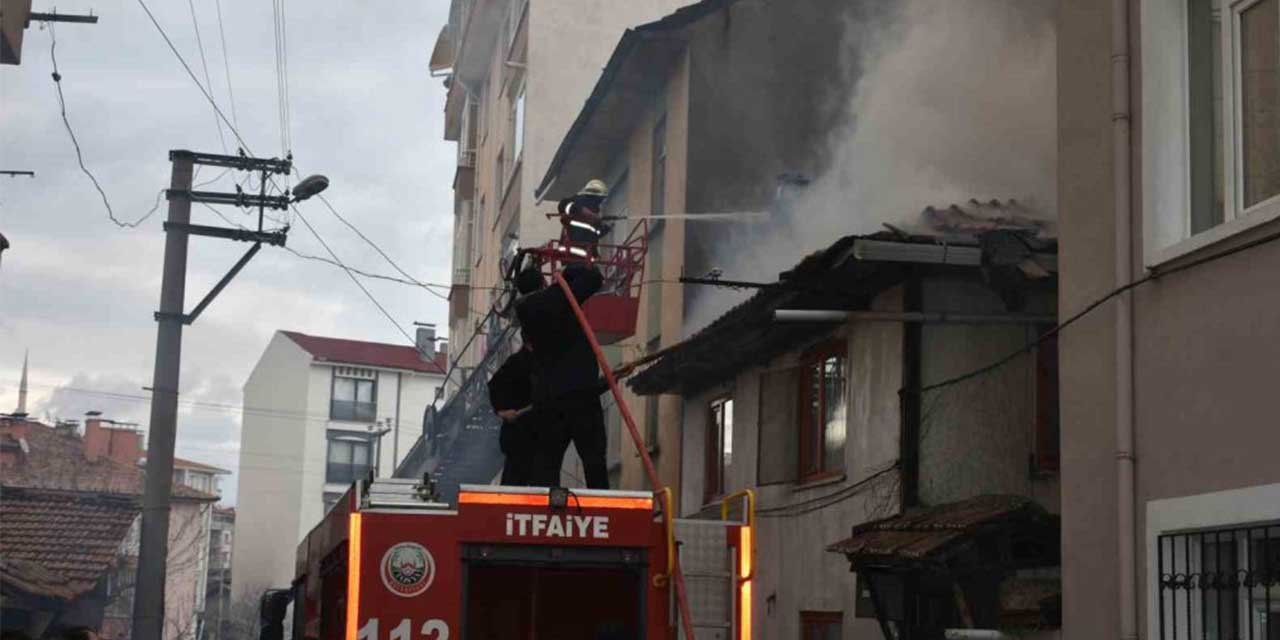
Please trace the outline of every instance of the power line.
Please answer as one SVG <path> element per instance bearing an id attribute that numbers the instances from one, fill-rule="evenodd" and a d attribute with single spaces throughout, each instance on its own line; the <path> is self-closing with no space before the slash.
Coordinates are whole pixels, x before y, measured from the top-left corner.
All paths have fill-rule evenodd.
<path id="1" fill-rule="evenodd" d="M 225 123 L 235 136 L 241 147 L 252 157 L 252 150 L 232 122 L 228 119 L 209 92 L 200 82 L 189 65 L 177 49 L 144 0 L 137 0 L 138 4 L 142 7 L 152 23 L 165 41 L 171 51 L 178 60 L 192 81 L 210 103 L 218 117 Z"/>
<path id="2" fill-rule="evenodd" d="M 322 238 L 297 207 L 292 207 L 295 214 L 313 236 L 329 254 L 336 264 L 341 268 L 388 320 L 394 325 L 398 332 L 402 334 L 409 343 L 416 345 L 416 342 L 404 329 L 367 288 L 363 285 L 350 268 L 341 261 L 336 254 Z"/>
<path id="3" fill-rule="evenodd" d="M 435 290 L 435 288 L 448 288 L 446 285 L 420 282 L 419 281 L 363 271 L 355 267 L 346 266 L 332 259 L 303 253 L 287 246 L 283 248 L 295 256 L 302 259 L 320 262 L 341 268 L 345 268 L 363 277 L 391 282 L 421 288 L 443 300 L 449 300 L 448 296 Z"/>
<path id="4" fill-rule="evenodd" d="M 221 9 L 221 0 L 216 0 L 215 4 L 217 13 L 219 33 L 221 42 L 227 86 L 233 121 L 238 127 L 238 118 L 229 63 L 229 55 L 228 53 Z"/>
<path id="5" fill-rule="evenodd" d="M 322 194 L 317 197 L 328 209 L 332 215 L 340 221 L 376 251 L 393 269 L 399 273 L 405 278 L 420 286 L 427 288 L 426 283 L 423 283 L 414 278 L 396 263 L 378 244 L 373 241 L 339 213 Z"/>
<path id="6" fill-rule="evenodd" d="M 195 34 L 206 84 L 211 91 L 213 87 L 208 67 L 205 49 L 199 27 L 197 14 L 194 5 L 194 0 L 187 0 L 190 10 Z M 221 124 L 215 111 L 214 117 L 215 125 L 217 130 L 223 152 L 227 153 L 227 147 Z"/>
<path id="7" fill-rule="evenodd" d="M 52 78 L 55 82 L 56 94 L 59 102 L 61 118 L 72 142 L 80 169 L 88 177 L 99 194 L 108 214 L 109 219 L 120 228 L 133 228 L 140 225 L 153 215 L 159 206 L 161 191 L 157 195 L 154 205 L 145 215 L 133 222 L 126 222 L 117 218 L 104 190 L 98 180 L 85 165 L 82 150 L 68 117 L 65 100 L 61 83 L 62 78 L 56 58 L 56 36 L 53 24 L 48 24 L 51 40 L 50 55 L 53 69 Z"/>

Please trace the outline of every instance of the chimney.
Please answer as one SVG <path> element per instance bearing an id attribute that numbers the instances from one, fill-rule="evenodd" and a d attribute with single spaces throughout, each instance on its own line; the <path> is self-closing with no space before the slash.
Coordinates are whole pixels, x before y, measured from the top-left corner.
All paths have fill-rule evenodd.
<path id="1" fill-rule="evenodd" d="M 444 355 L 447 362 L 448 356 L 448 348 L 449 344 L 447 339 L 442 338 L 437 340 L 437 352 Z"/>
<path id="2" fill-rule="evenodd" d="M 132 466 L 138 463 L 142 454 L 141 433 L 134 429 L 118 425 L 110 420 L 102 419 L 100 412 L 92 411 L 86 414 L 83 442 L 85 458 L 90 462 L 96 462 L 104 458 Z"/>
<path id="3" fill-rule="evenodd" d="M 109 435 L 102 424 L 101 412 L 95 411 L 90 411 L 85 413 L 83 440 L 83 448 L 85 457 L 88 462 L 96 462 L 107 454 L 109 450 Z"/>
<path id="4" fill-rule="evenodd" d="M 419 353 L 420 358 L 424 361 L 430 362 L 434 361 L 436 352 L 435 348 L 436 332 L 435 325 L 431 323 L 414 323 L 418 325 L 416 332 L 416 347 Z"/>
<path id="5" fill-rule="evenodd" d="M 14 413 L 14 415 L 25 417 L 27 413 L 28 381 L 28 352 L 24 352 L 24 359 L 20 382 L 18 407 Z"/>

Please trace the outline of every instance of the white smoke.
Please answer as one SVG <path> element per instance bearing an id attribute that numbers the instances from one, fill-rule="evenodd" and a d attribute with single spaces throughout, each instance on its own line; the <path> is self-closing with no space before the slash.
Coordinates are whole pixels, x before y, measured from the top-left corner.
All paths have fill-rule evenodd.
<path id="1" fill-rule="evenodd" d="M 877 232 L 886 224 L 918 231 L 924 207 L 996 198 L 1020 200 L 1039 218 L 1056 218 L 1056 44 L 1053 0 L 907 0 L 891 19 L 849 24 L 845 44 L 848 61 L 861 60 L 864 72 L 847 107 L 845 125 L 831 134 L 832 164 L 801 193 L 790 220 L 765 238 L 753 238 L 750 246 L 741 246 L 750 233 L 729 233 L 718 245 L 714 262 L 729 279 L 770 281 L 809 253 L 825 248 L 841 236 Z M 686 331 L 694 332 L 743 299 L 745 294 L 709 289 L 697 293 L 686 316 Z M 856 70 L 843 75 L 856 78 Z"/>

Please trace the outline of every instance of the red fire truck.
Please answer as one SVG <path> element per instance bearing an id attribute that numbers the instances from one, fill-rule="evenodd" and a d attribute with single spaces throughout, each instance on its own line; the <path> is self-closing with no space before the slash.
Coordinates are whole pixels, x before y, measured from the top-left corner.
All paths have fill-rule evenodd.
<path id="1" fill-rule="evenodd" d="M 272 621 L 293 600 L 293 640 L 514 640 L 649 640 L 681 638 L 750 640 L 752 568 L 754 564 L 754 497 L 749 491 L 726 498 L 720 520 L 681 520 L 673 517 L 670 490 L 663 487 L 599 343 L 614 340 L 632 334 L 646 234 L 634 232 L 620 247 L 580 246 L 567 232 L 561 240 L 529 252 L 565 294 L 589 340 L 650 481 L 653 492 L 606 491 L 462 485 L 455 506 L 437 502 L 430 480 L 384 479 L 357 482 L 298 547 L 292 592 L 268 592 L 263 599 L 263 638 L 279 637 L 280 626 Z M 603 270 L 609 286 L 583 309 L 576 303 L 559 271 L 568 262 L 588 262 Z"/>
<path id="2" fill-rule="evenodd" d="M 298 547 L 293 591 L 294 613 L 293 638 L 326 640 L 573 639 L 667 639 L 677 637 L 677 552 L 686 568 L 693 607 L 689 626 L 699 638 L 749 639 L 752 538 L 750 495 L 744 497 L 746 520 L 674 520 L 666 512 L 669 493 L 606 491 L 463 485 L 455 508 L 432 501 L 429 487 L 410 479 L 381 479 L 368 483 L 358 481 Z"/>

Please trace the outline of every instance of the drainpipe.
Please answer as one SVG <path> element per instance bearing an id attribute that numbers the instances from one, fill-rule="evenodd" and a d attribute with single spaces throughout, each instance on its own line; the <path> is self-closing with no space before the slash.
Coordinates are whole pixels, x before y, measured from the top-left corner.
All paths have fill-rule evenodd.
<path id="1" fill-rule="evenodd" d="M 1136 619 L 1137 602 L 1135 524 L 1134 428 L 1133 417 L 1133 322 L 1131 293 L 1126 292 L 1116 298 L 1115 334 L 1116 344 L 1115 417 L 1117 488 L 1117 521 L 1119 581 L 1119 640 L 1137 640 Z M 1112 59 L 1115 252 L 1115 287 L 1127 286 L 1132 281 L 1132 181 L 1131 134 L 1129 0 L 1112 0 Z"/>

